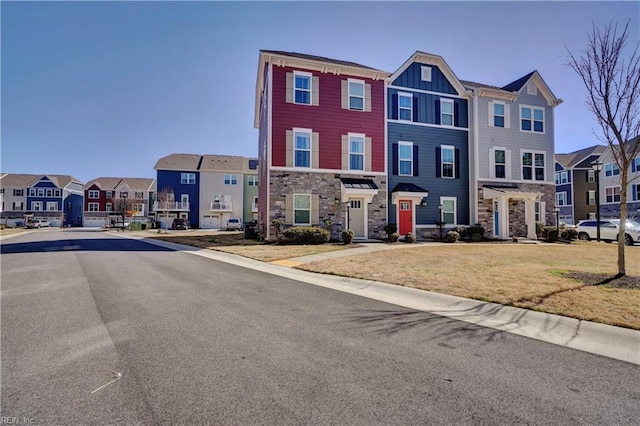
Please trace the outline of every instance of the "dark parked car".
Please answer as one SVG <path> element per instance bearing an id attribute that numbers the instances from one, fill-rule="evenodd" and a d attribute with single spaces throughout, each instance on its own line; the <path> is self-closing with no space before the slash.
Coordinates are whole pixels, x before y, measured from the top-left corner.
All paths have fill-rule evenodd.
<path id="1" fill-rule="evenodd" d="M 187 228 L 187 224 L 185 219 L 180 218 L 176 218 L 175 220 L 174 218 L 171 228 L 173 230 L 186 230 Z"/>

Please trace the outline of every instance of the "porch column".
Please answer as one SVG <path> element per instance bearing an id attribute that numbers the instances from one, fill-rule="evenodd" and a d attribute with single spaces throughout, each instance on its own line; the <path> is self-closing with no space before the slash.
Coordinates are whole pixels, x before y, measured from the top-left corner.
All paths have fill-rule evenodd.
<path id="1" fill-rule="evenodd" d="M 525 202 L 525 221 L 527 228 L 527 239 L 536 239 L 537 237 L 536 233 L 535 214 L 535 200 L 526 199 Z"/>

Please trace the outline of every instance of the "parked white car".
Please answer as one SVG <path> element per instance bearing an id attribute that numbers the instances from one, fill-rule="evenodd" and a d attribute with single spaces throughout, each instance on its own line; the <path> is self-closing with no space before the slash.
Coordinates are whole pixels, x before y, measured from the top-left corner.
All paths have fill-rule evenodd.
<path id="1" fill-rule="evenodd" d="M 49 227 L 51 226 L 49 221 L 43 220 L 36 220 L 29 222 L 27 225 L 28 228 L 36 228 Z"/>
<path id="2" fill-rule="evenodd" d="M 241 230 L 243 229 L 242 225 L 242 221 L 238 218 L 229 218 L 227 221 L 226 225 L 226 229 L 229 230 Z"/>
<path id="3" fill-rule="evenodd" d="M 620 219 L 607 219 L 605 220 L 600 220 L 600 234 L 601 240 L 608 241 L 617 241 L 619 233 L 620 223 Z M 578 223 L 576 228 L 578 232 L 578 238 L 582 240 L 588 240 L 597 239 L 597 220 L 583 220 Z M 627 219 L 625 223 L 625 245 L 632 245 L 636 242 L 640 242 L 640 223 L 633 220 Z"/>

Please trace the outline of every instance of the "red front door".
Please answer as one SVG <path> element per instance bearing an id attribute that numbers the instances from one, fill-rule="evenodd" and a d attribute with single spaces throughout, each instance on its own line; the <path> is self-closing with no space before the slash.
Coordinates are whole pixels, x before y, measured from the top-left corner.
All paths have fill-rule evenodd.
<path id="1" fill-rule="evenodd" d="M 399 200 L 399 235 L 405 235 L 409 232 L 413 232 L 412 201 L 410 200 Z"/>

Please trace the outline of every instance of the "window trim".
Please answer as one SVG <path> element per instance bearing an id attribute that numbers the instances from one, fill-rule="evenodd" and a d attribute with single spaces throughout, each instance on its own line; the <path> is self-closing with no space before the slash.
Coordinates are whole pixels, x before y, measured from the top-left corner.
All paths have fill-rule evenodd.
<path id="1" fill-rule="evenodd" d="M 195 185 L 196 183 L 196 174 L 191 172 L 181 172 L 181 182 L 179 182 L 183 185 Z M 192 179 L 193 177 L 193 181 L 191 181 Z"/>
<path id="2" fill-rule="evenodd" d="M 93 212 L 98 212 L 99 210 L 99 203 L 97 202 L 89 202 L 88 205 L 88 210 L 86 211 Z"/>
<path id="3" fill-rule="evenodd" d="M 56 201 L 47 201 L 46 207 L 46 211 L 58 211 L 58 202 Z"/>
<path id="4" fill-rule="evenodd" d="M 508 174 L 507 173 L 507 156 L 508 150 L 504 147 L 493 147 L 493 165 L 494 169 L 493 171 L 494 173 L 493 178 L 496 179 L 506 179 Z M 496 160 L 496 151 L 500 151 L 504 152 L 504 163 L 497 163 Z M 497 167 L 499 166 L 503 166 L 504 168 L 504 175 L 503 177 L 499 177 L 497 171 Z"/>
<path id="5" fill-rule="evenodd" d="M 538 182 L 546 182 L 546 167 L 547 155 L 546 151 L 533 150 L 525 149 L 521 149 L 520 154 L 520 168 L 521 180 L 525 181 Z M 536 168 L 540 168 L 535 164 L 535 158 L 536 154 L 542 154 L 544 157 L 543 176 L 543 179 L 541 180 L 536 179 Z M 531 179 L 525 179 L 524 174 L 524 167 L 523 158 L 525 153 L 530 153 L 532 156 L 532 162 L 531 166 L 525 166 L 527 167 L 531 167 Z"/>
<path id="6" fill-rule="evenodd" d="M 31 210 L 34 211 L 42 211 L 43 208 L 42 201 L 32 201 L 31 204 Z"/>
<path id="7" fill-rule="evenodd" d="M 455 163 L 455 146 L 447 145 L 440 145 L 440 177 L 444 179 L 455 179 L 456 164 Z M 453 160 L 450 162 L 444 162 L 444 150 L 451 150 L 453 154 Z M 445 176 L 444 171 L 444 164 L 451 164 L 451 168 L 452 176 Z"/>
<path id="8" fill-rule="evenodd" d="M 449 98 L 440 98 L 440 124 L 441 126 L 450 127 L 455 127 L 455 109 L 454 100 Z M 443 104 L 450 104 L 451 106 L 451 113 L 445 113 L 442 108 Z M 444 124 L 444 122 L 443 118 L 446 114 L 446 116 L 450 115 L 451 117 L 451 124 Z"/>
<path id="9" fill-rule="evenodd" d="M 398 120 L 404 122 L 413 122 L 413 94 L 405 92 L 398 92 Z M 409 108 L 403 107 L 401 105 L 401 98 L 409 98 L 411 99 L 410 103 Z M 405 119 L 401 118 L 401 111 L 409 111 L 409 119 Z"/>
<path id="10" fill-rule="evenodd" d="M 88 198 L 91 199 L 99 199 L 100 197 L 100 191 L 98 190 L 88 190 Z"/>
<path id="11" fill-rule="evenodd" d="M 587 190 L 587 205 L 591 206 L 595 206 L 596 204 L 596 190 Z M 592 196 L 593 194 L 593 198 Z"/>
<path id="12" fill-rule="evenodd" d="M 543 107 L 539 107 L 528 105 L 520 105 L 519 111 L 520 117 L 520 123 L 519 127 L 521 132 L 529 133 L 542 134 L 546 134 L 546 127 L 545 110 Z M 524 109 L 529 109 L 531 112 L 531 118 L 526 120 L 530 121 L 531 130 L 527 130 L 523 128 L 523 112 Z M 537 110 L 542 111 L 542 131 L 535 131 L 535 122 L 540 120 L 535 120 L 535 111 Z"/>
<path id="13" fill-rule="evenodd" d="M 421 68 L 421 81 L 430 82 L 432 81 L 432 67 L 430 66 L 422 65 Z"/>
<path id="14" fill-rule="evenodd" d="M 616 163 L 615 162 L 611 162 L 609 163 L 605 163 L 603 167 L 603 169 L 605 172 L 605 177 L 609 177 L 618 176 L 620 175 L 620 169 Z M 609 165 L 612 168 L 608 171 L 606 170 Z"/>
<path id="15" fill-rule="evenodd" d="M 312 129 L 302 128 L 293 128 L 292 130 L 293 136 L 292 134 L 293 141 L 292 139 L 293 161 L 293 167 L 295 168 L 308 169 L 312 168 L 313 161 L 312 157 L 313 153 L 313 134 Z M 303 134 L 308 136 L 309 146 L 308 150 L 306 149 L 298 149 L 296 146 L 296 140 L 297 134 Z M 296 160 L 296 152 L 299 151 L 304 152 L 308 151 L 308 166 L 301 165 L 297 165 Z"/>
<path id="16" fill-rule="evenodd" d="M 293 96 L 293 103 L 299 105 L 306 105 L 313 106 L 313 74 L 309 72 L 294 70 L 293 73 L 293 80 L 292 84 Z M 305 77 L 309 79 L 309 89 L 304 89 L 302 88 L 298 89 L 296 85 L 296 77 L 298 76 Z M 297 102 L 296 97 L 296 91 L 298 90 L 310 93 L 309 94 L 309 103 Z"/>
<path id="17" fill-rule="evenodd" d="M 366 135 L 359 133 L 348 133 L 347 137 L 348 147 L 348 162 L 349 170 L 360 171 L 365 171 L 366 167 Z M 352 152 L 352 138 L 356 138 L 361 139 L 362 148 L 362 152 Z M 352 155 L 356 155 L 361 156 L 362 160 L 361 159 L 362 168 L 358 169 L 352 167 Z"/>
<path id="18" fill-rule="evenodd" d="M 347 83 L 348 109 L 356 111 L 365 111 L 365 81 L 363 80 L 348 78 Z M 361 85 L 362 89 L 362 96 L 354 95 L 351 94 L 351 83 L 357 84 Z M 353 108 L 351 104 L 351 97 L 357 98 L 361 98 L 362 102 L 362 108 Z"/>
<path id="19" fill-rule="evenodd" d="M 453 222 L 451 223 L 445 222 L 447 225 L 451 225 L 456 226 L 457 224 L 457 197 L 453 197 L 441 196 L 440 199 L 440 204 L 443 206 L 441 216 L 442 214 L 441 218 L 444 222 L 445 215 L 446 213 L 449 214 L 453 214 Z M 453 201 L 453 211 L 451 212 L 446 212 L 444 207 L 445 205 L 444 201 Z"/>
<path id="20" fill-rule="evenodd" d="M 495 100 L 492 102 L 493 108 L 492 114 L 493 118 L 492 123 L 492 127 L 505 128 L 506 126 L 506 103 L 502 101 L 495 101 Z M 496 105 L 501 105 L 503 109 L 502 115 L 497 114 L 495 110 Z M 502 117 L 503 121 L 502 126 L 500 126 L 496 125 L 496 118 L 498 117 Z"/>
<path id="21" fill-rule="evenodd" d="M 293 213 L 292 211 L 293 217 L 293 226 L 300 225 L 307 225 L 305 226 L 311 225 L 312 201 L 312 194 L 306 193 L 294 193 L 293 196 Z M 297 197 L 301 197 L 303 196 L 308 197 L 309 201 L 309 205 L 308 209 L 300 209 L 296 208 L 296 201 Z M 304 211 L 308 211 L 309 215 L 309 222 L 296 222 L 296 210 Z"/>
<path id="22" fill-rule="evenodd" d="M 224 174 L 223 179 L 224 186 L 225 185 L 237 185 L 238 180 L 238 176 L 235 174 Z"/>
<path id="23" fill-rule="evenodd" d="M 560 191 L 562 192 L 557 192 L 555 193 L 556 199 L 556 206 L 560 207 L 562 206 L 566 206 L 568 205 L 567 200 L 567 192 L 565 191 Z"/>
<path id="24" fill-rule="evenodd" d="M 259 182 L 258 177 L 257 175 L 249 175 L 247 178 L 248 186 L 259 186 Z"/>
<path id="25" fill-rule="evenodd" d="M 618 184 L 618 186 L 613 186 L 605 187 L 605 197 L 604 204 L 613 204 L 620 203 L 621 192 L 621 188 Z M 611 199 L 613 200 L 609 201 L 608 202 L 608 197 L 607 192 L 608 190 L 612 190 Z M 618 198 L 616 201 L 616 188 L 618 191 Z"/>
<path id="26" fill-rule="evenodd" d="M 413 142 L 403 141 L 398 141 L 398 176 L 413 176 L 414 159 L 413 156 L 413 146 L 414 146 Z M 400 146 L 408 146 L 410 149 L 410 160 L 402 159 Z M 409 174 L 402 173 L 402 169 L 401 164 L 404 162 L 410 162 Z"/>

